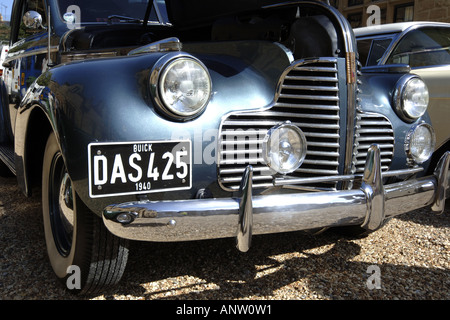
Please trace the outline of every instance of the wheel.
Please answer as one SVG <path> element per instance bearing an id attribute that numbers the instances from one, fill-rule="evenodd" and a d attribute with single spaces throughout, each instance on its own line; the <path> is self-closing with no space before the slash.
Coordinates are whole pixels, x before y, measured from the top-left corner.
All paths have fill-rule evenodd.
<path id="1" fill-rule="evenodd" d="M 78 196 L 68 173 L 54 133 L 49 136 L 46 146 L 44 155 L 42 177 L 42 203 L 45 237 L 49 259 L 52 267 L 56 275 L 70 291 L 80 294 L 85 294 L 98 292 L 108 286 L 116 284 L 123 275 L 128 257 L 128 241 L 115 237 L 104 226 L 101 219 L 87 208 Z"/>

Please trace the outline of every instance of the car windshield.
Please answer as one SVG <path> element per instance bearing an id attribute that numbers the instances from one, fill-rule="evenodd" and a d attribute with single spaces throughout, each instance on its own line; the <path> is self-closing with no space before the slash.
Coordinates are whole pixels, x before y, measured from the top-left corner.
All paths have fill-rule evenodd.
<path id="1" fill-rule="evenodd" d="M 387 62 L 388 63 L 400 63 L 409 64 L 412 68 L 417 67 L 433 66 L 450 64 L 450 28 L 424 28 L 411 31 L 401 40 L 394 50 Z"/>
<path id="2" fill-rule="evenodd" d="M 78 23 L 99 23 L 123 21 L 129 22 L 133 21 L 137 22 L 144 19 L 148 4 L 154 0 L 59 0 L 58 3 L 61 16 L 66 22 L 74 22 L 73 20 L 76 15 L 78 18 Z M 159 22 L 163 23 L 168 21 L 164 0 L 156 0 L 157 10 L 153 6 L 148 21 L 153 22 Z"/>

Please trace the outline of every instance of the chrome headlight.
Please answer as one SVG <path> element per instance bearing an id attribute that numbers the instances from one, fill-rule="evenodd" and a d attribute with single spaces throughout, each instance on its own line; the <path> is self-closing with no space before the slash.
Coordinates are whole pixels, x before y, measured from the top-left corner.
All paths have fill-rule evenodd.
<path id="1" fill-rule="evenodd" d="M 307 149 L 307 144 L 305 136 L 301 129 L 288 122 L 274 127 L 270 129 L 265 138 L 263 144 L 263 158 L 272 171 L 283 174 L 291 173 L 300 167 L 305 158 Z"/>
<path id="2" fill-rule="evenodd" d="M 395 108 L 399 116 L 406 122 L 412 122 L 423 116 L 427 109 L 429 101 L 429 93 L 425 82 L 418 77 L 414 76 L 408 76 L 401 79 L 398 84 L 394 96 Z"/>
<path id="3" fill-rule="evenodd" d="M 406 138 L 405 147 L 408 158 L 416 163 L 420 164 L 428 160 L 431 156 L 434 151 L 435 143 L 435 134 L 433 128 L 429 125 L 425 123 L 421 123 L 411 129 Z"/>
<path id="4" fill-rule="evenodd" d="M 155 67 L 150 80 L 156 95 L 156 102 L 163 111 L 171 117 L 182 120 L 186 120 L 194 118 L 200 114 L 205 108 L 210 98 L 212 85 L 210 76 L 206 67 L 198 60 L 191 56 L 183 55 L 164 62 L 161 67 Z"/>

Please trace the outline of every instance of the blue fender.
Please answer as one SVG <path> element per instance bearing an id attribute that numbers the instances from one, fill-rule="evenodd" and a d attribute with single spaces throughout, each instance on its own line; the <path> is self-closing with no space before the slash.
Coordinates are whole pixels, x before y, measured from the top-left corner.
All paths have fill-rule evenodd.
<path id="1" fill-rule="evenodd" d="M 393 97 L 397 82 L 407 74 L 399 72 L 387 72 L 380 68 L 378 73 L 374 67 L 371 72 L 366 73 L 364 72 L 360 78 L 361 82 L 359 86 L 360 91 L 358 95 L 361 109 L 366 112 L 372 112 L 382 114 L 388 118 L 395 129 L 395 140 L 393 161 L 391 165 L 391 170 L 402 169 L 406 168 L 405 153 L 405 148 L 404 144 L 407 135 L 414 126 L 421 122 L 432 123 L 427 112 L 422 117 L 411 123 L 403 121 L 396 113 L 394 107 Z M 426 161 L 423 165 L 426 171 L 430 161 Z"/>

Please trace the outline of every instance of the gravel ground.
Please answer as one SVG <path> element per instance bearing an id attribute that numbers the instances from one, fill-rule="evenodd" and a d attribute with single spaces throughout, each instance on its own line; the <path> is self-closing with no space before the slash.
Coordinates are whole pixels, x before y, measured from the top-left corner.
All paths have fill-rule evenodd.
<path id="1" fill-rule="evenodd" d="M 80 297 L 71 295 L 54 277 L 47 259 L 44 240 L 39 195 L 26 199 L 16 186 L 15 178 L 0 178 L 0 300 L 143 300 L 194 300 L 301 300 L 374 300 L 383 299 L 450 300 L 450 207 L 440 216 L 426 210 L 418 210 L 393 219 L 382 229 L 362 239 L 349 239 L 329 231 L 315 236 L 300 232 L 254 237 L 251 250 L 244 255 L 236 251 L 233 239 L 227 239 L 182 243 L 132 243 L 129 261 L 124 277 L 117 287 L 99 296 Z M 379 274 L 379 289 L 372 287 L 377 283 L 371 280 Z"/>

